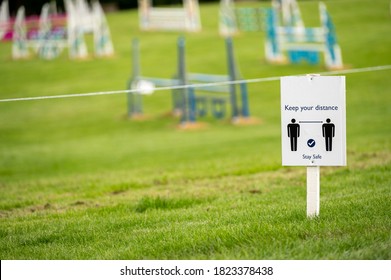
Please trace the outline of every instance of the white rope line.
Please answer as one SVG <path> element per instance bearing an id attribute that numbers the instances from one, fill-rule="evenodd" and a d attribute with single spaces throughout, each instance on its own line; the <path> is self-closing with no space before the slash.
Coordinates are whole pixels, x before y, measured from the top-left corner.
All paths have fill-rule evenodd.
<path id="1" fill-rule="evenodd" d="M 123 90 L 107 91 L 86 93 L 72 94 L 68 94 L 48 96 L 27 97 L 0 99 L 0 102 L 6 102 L 29 101 L 35 100 L 54 99 L 70 98 L 79 97 L 83 97 L 105 95 L 111 95 L 125 93 L 135 93 L 139 91 L 138 89 L 133 89 L 131 90 Z M 215 82 L 198 84 L 180 85 L 174 86 L 158 87 L 154 88 L 154 91 L 158 91 L 178 89 L 194 88 L 205 87 L 211 87 L 216 86 L 237 84 L 246 83 L 255 83 L 275 81 L 280 80 L 281 76 L 277 76 L 273 77 L 260 78 L 252 79 L 231 81 Z M 350 69 L 340 70 L 321 72 L 316 74 L 324 75 L 328 75 L 347 74 L 367 72 L 389 70 L 391 69 L 391 65 L 384 65 L 380 66 L 376 66 L 361 68 Z"/>

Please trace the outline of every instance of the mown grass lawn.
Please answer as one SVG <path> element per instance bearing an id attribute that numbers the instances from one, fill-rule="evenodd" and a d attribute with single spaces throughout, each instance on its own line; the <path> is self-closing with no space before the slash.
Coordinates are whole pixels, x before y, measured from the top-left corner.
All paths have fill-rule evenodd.
<path id="1" fill-rule="evenodd" d="M 391 117 L 390 70 L 372 72 L 347 74 L 347 167 L 326 167 L 321 169 L 321 215 L 314 219 L 306 219 L 306 180 L 305 167 L 281 167 L 279 81 L 249 84 L 251 113 L 259 122 L 248 126 L 233 125 L 226 120 L 203 119 L 202 130 L 182 130 L 177 127 L 178 119 L 169 115 L 171 103 L 170 92 L 160 91 L 144 99 L 146 117 L 143 121 L 126 119 L 126 94 L 34 101 L 0 103 L 0 259 L 391 259 Z M 117 53 L 113 58 L 69 61 L 66 54 L 53 61 L 43 61 L 36 58 L 23 61 L 11 61 L 11 43 L 0 43 L 0 99 L 18 97 L 69 94 L 124 89 L 131 73 L 130 44 L 133 37 L 140 38 L 142 71 L 147 76 L 172 77 L 176 67 L 176 41 L 179 33 L 141 33 L 138 29 L 137 11 L 126 11 L 107 15 Z M 326 1 L 335 24 L 346 68 L 355 68 L 391 64 L 391 19 L 388 0 Z M 218 34 L 217 3 L 201 6 L 203 32 L 186 34 L 188 71 L 224 74 L 226 66 L 223 40 Z M 269 65 L 264 62 L 262 33 L 244 33 L 234 38 L 235 54 L 244 79 L 324 72 L 323 66 L 299 65 Z M 319 24 L 316 1 L 304 1 L 300 6 L 305 22 L 314 25 Z"/>

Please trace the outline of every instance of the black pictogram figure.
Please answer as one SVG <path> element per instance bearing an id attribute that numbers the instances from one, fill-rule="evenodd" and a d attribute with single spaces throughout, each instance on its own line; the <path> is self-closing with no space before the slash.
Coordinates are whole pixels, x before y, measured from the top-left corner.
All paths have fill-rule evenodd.
<path id="1" fill-rule="evenodd" d="M 332 139 L 335 135 L 335 126 L 333 123 L 329 123 L 332 121 L 329 119 L 330 118 L 326 119 L 326 123 L 322 125 L 322 135 L 325 139 L 326 152 L 327 151 L 332 151 Z"/>
<path id="2" fill-rule="evenodd" d="M 287 127 L 288 131 L 288 137 L 290 137 L 291 151 L 297 151 L 297 139 L 300 135 L 300 125 L 296 123 L 296 119 L 292 119 L 290 125 L 289 123 Z"/>

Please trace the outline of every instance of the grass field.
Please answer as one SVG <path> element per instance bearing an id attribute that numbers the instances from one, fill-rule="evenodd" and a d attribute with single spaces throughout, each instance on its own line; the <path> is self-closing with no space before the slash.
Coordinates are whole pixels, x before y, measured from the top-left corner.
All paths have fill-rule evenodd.
<path id="1" fill-rule="evenodd" d="M 233 125 L 226 120 L 205 119 L 203 129 L 187 131 L 177 129 L 178 119 L 170 116 L 170 91 L 160 91 L 145 98 L 146 120 L 130 120 L 126 118 L 126 94 L 47 100 L 0 103 L 0 259 L 391 259 L 391 70 L 347 74 L 347 167 L 326 167 L 321 169 L 321 215 L 314 219 L 306 219 L 306 171 L 304 167 L 281 167 L 279 81 L 249 84 L 251 113 L 260 123 L 246 126 Z M 0 99 L 23 97 L 81 93 L 124 89 L 130 74 L 130 42 L 133 37 L 140 38 L 142 71 L 147 76 L 172 77 L 176 67 L 176 41 L 179 34 L 158 32 L 143 33 L 139 32 L 137 10 L 107 14 L 116 53 L 113 58 L 70 61 L 66 52 L 57 60 L 45 61 L 34 58 L 22 61 L 11 61 L 11 43 L 0 43 Z M 356 68 L 391 64 L 391 18 L 388 0 L 325 1 L 335 24 L 346 68 Z M 223 39 L 218 34 L 217 3 L 201 6 L 203 32 L 187 35 L 187 66 L 189 71 L 224 74 L 226 65 Z M 245 33 L 234 38 L 235 52 L 243 77 L 248 79 L 265 77 L 324 72 L 323 66 L 299 65 L 270 65 L 264 62 L 263 33 Z M 317 1 L 300 2 L 302 14 L 307 25 L 318 25 Z"/>

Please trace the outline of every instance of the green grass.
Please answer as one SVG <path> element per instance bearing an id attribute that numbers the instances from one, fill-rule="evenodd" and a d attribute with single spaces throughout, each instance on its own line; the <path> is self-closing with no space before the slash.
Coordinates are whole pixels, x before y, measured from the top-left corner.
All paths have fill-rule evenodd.
<path id="1" fill-rule="evenodd" d="M 6 103 L 0 103 L 0 259 L 391 259 L 391 117 L 390 70 L 347 75 L 347 135 L 348 167 L 325 167 L 321 169 L 321 208 L 319 218 L 306 219 L 306 180 L 305 167 L 281 167 L 279 82 L 249 84 L 252 116 L 260 120 L 259 124 L 248 126 L 235 126 L 226 121 L 204 120 L 205 128 L 193 131 L 184 131 L 177 128 L 178 119 L 167 115 L 171 103 L 169 91 L 158 92 L 145 98 L 146 120 L 130 120 L 126 118 L 126 95 L 117 95 Z M 56 60 L 44 61 L 34 58 L 24 61 L 11 61 L 11 43 L 0 43 L 0 98 L 67 94 L 124 89 L 130 74 L 130 44 L 132 37 L 140 38 L 142 71 L 147 76 L 171 77 L 175 73 L 177 32 L 167 33 L 160 32 L 142 33 L 138 30 L 137 11 L 126 11 L 108 15 L 116 53 L 114 58 L 69 61 L 66 53 Z M 352 68 L 391 64 L 391 19 L 388 0 L 325 1 L 336 26 L 345 65 Z M 201 6 L 203 32 L 187 35 L 187 65 L 190 72 L 225 73 L 224 43 L 217 30 L 217 3 Z M 246 33 L 235 38 L 235 52 L 244 78 L 253 78 L 323 72 L 323 66 L 297 65 L 270 65 L 265 63 L 263 52 L 264 36 L 260 33 Z M 300 3 L 305 23 L 318 25 L 317 4 L 313 0 Z"/>

